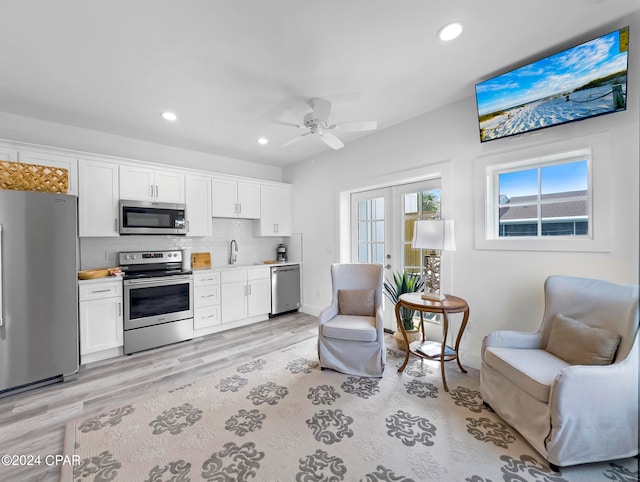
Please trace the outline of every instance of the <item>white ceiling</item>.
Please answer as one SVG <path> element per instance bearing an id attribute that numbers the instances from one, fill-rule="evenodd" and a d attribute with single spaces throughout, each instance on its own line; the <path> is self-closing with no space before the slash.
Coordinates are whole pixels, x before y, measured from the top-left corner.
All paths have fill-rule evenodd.
<path id="1" fill-rule="evenodd" d="M 282 167 L 330 149 L 316 137 L 308 137 L 291 147 L 279 147 L 282 142 L 302 132 L 292 124 L 301 124 L 310 97 L 323 97 L 333 101 L 332 121 L 377 120 L 380 130 L 474 94 L 474 83 L 543 54 L 624 25 L 624 16 L 640 10 L 637 0 L 325 0 L 318 2 L 295 0 L 122 0 L 100 1 L 74 0 L 2 0 L 0 7 L 0 111 L 62 123 L 173 146 Z M 436 38 L 437 29 L 454 19 L 464 23 L 463 36 L 447 45 Z M 170 125 L 159 116 L 166 109 L 178 114 L 178 121 Z M 345 144 L 369 133 L 338 133 Z M 255 141 L 262 135 L 271 141 L 264 147 Z"/>

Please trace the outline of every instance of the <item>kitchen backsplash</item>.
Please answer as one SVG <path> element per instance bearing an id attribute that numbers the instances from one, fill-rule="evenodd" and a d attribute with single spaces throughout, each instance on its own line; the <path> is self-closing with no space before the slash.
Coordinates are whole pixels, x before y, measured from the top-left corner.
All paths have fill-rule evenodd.
<path id="1" fill-rule="evenodd" d="M 237 264 L 251 264 L 276 259 L 276 250 L 279 243 L 288 244 L 288 238 L 260 237 L 254 236 L 254 220 L 213 218 L 213 229 L 214 235 L 210 237 L 190 237 L 157 235 L 151 236 L 127 236 L 100 238 L 80 238 L 80 270 L 118 266 L 117 252 L 126 251 L 161 250 L 191 248 L 191 252 L 210 252 L 213 268 L 228 265 L 230 243 L 233 238 L 238 242 Z"/>

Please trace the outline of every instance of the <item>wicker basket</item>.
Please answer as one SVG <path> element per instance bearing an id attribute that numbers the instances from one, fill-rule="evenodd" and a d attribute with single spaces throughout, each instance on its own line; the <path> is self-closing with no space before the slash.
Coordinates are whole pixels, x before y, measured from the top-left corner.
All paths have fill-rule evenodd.
<path id="1" fill-rule="evenodd" d="M 67 194 L 69 174 L 67 169 L 50 166 L 46 166 L 6 161 L 0 161 L 0 189 L 32 191 L 56 193 Z"/>

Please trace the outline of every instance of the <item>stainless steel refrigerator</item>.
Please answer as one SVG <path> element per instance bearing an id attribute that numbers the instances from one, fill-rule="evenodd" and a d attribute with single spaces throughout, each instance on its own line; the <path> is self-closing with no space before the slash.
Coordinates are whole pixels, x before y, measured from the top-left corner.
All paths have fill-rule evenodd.
<path id="1" fill-rule="evenodd" d="M 0 397 L 16 391 L 76 377 L 79 364 L 77 273 L 77 196 L 22 191 L 0 190 Z"/>

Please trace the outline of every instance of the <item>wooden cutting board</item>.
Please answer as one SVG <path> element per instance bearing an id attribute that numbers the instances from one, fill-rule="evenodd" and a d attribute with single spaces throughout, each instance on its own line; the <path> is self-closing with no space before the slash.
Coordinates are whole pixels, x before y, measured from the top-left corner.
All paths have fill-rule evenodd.
<path id="1" fill-rule="evenodd" d="M 211 268 L 211 257 L 209 252 L 201 252 L 199 253 L 192 253 L 191 258 L 192 269 L 198 269 Z"/>

